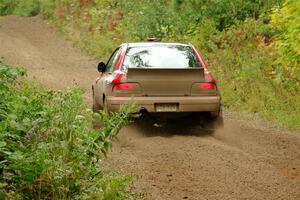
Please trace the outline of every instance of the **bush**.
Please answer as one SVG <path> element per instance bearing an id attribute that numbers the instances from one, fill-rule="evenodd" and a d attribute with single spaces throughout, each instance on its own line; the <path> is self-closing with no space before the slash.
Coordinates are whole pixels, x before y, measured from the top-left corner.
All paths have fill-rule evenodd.
<path id="1" fill-rule="evenodd" d="M 89 0 L 85 1 L 77 0 L 57 0 L 55 3 L 53 16 L 56 24 L 84 49 L 91 54 L 101 58 L 108 58 L 111 51 L 118 45 L 124 42 L 144 41 L 149 37 L 157 37 L 165 41 L 197 42 L 198 39 L 203 41 L 202 47 L 210 49 L 215 47 L 211 40 L 211 35 L 225 29 L 248 18 L 256 18 L 260 15 L 267 12 L 273 5 L 280 5 L 282 0 L 258 1 L 260 2 L 250 0 L 244 1 L 240 0 L 228 1 L 220 1 L 214 0 L 210 1 L 198 0 L 194 1 L 160 0 L 151 1 L 149 0 L 140 1 L 136 0 L 127 1 L 106 0 L 108 1 L 96 0 Z"/>
<path id="2" fill-rule="evenodd" d="M 55 8 L 55 1 L 51 0 L 39 0 L 38 4 L 39 6 L 39 10 L 43 15 L 44 18 L 49 19 L 47 18 L 52 18 L 53 16 L 53 15 Z"/>
<path id="3" fill-rule="evenodd" d="M 45 18 L 49 18 L 53 16 L 53 14 L 55 7 L 55 1 L 51 0 L 0 0 L 0 15 L 10 15 L 31 16 L 35 16 L 39 14 L 40 13 L 42 13 Z"/>
<path id="4" fill-rule="evenodd" d="M 130 106 L 124 108 L 107 119 L 109 123 L 100 130 L 92 130 L 92 111 L 88 109 L 83 101 L 81 89 L 76 88 L 66 91 L 52 91 L 46 90 L 37 83 L 29 82 L 24 78 L 24 71 L 4 65 L 1 60 L 0 67 L 0 152 L 1 167 L 0 172 L 0 198 L 15 199 L 89 199 L 95 197 L 99 199 L 125 199 L 131 194 L 126 191 L 127 182 L 131 181 L 129 177 L 117 178 L 109 173 L 103 171 L 101 167 L 101 157 L 107 153 L 113 139 L 124 124 L 128 123 Z"/>
<path id="5" fill-rule="evenodd" d="M 7 15 L 14 14 L 24 16 L 32 16 L 37 15 L 40 11 L 40 7 L 39 0 L 24 0 L 26 1 L 18 0 L 0 0 L 0 15 Z"/>
<path id="6" fill-rule="evenodd" d="M 8 15 L 12 14 L 17 6 L 18 6 L 19 2 L 20 1 L 12 0 L 0 0 L 0 15 Z"/>
<path id="7" fill-rule="evenodd" d="M 211 69 L 217 75 L 221 89 L 223 99 L 223 103 L 226 108 L 240 112 L 245 112 L 256 113 L 269 120 L 275 122 L 281 126 L 286 126 L 293 129 L 300 129 L 300 106 L 299 89 L 287 89 L 285 84 L 277 77 L 281 75 L 274 73 L 276 67 L 273 63 L 276 57 L 273 47 L 265 43 L 265 35 L 271 34 L 267 25 L 260 21 L 252 20 L 248 20 L 231 28 L 215 36 L 212 40 L 219 46 L 215 51 L 206 53 Z"/>
<path id="8" fill-rule="evenodd" d="M 277 60 L 278 65 L 283 68 L 288 77 L 289 81 L 296 79 L 297 83 L 296 87 L 300 87 L 300 25 L 299 21 L 300 11 L 300 1 L 294 0 L 288 0 L 284 3 L 283 8 L 277 7 L 273 10 L 272 19 L 272 25 L 277 31 L 275 44 L 279 52 L 279 56 Z"/>

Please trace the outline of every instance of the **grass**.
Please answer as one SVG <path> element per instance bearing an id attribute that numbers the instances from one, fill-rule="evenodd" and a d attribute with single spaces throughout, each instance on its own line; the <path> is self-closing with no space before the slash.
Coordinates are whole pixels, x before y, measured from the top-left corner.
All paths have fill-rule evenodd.
<path id="1" fill-rule="evenodd" d="M 106 154 L 111 146 L 111 140 L 115 137 L 122 126 L 129 122 L 131 106 L 125 107 L 108 118 L 105 114 L 101 113 L 93 117 L 93 113 L 84 103 L 81 90 L 77 87 L 66 91 L 59 91 L 47 90 L 38 83 L 27 80 L 24 70 L 5 65 L 1 59 L 0 64 L 0 179 L 0 199 L 126 199 L 133 196 L 128 190 L 128 186 L 131 181 L 130 177 L 119 177 L 102 170 L 101 160 Z M 94 117 L 101 117 L 106 119 L 107 123 L 99 130 L 91 129 Z"/>

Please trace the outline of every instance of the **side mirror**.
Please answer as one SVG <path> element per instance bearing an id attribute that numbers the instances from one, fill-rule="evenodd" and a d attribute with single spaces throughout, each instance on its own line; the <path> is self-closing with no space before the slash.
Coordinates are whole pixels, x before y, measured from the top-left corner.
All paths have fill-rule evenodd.
<path id="1" fill-rule="evenodd" d="M 102 73 L 104 73 L 106 70 L 106 64 L 102 62 L 101 61 L 98 65 L 98 71 Z"/>

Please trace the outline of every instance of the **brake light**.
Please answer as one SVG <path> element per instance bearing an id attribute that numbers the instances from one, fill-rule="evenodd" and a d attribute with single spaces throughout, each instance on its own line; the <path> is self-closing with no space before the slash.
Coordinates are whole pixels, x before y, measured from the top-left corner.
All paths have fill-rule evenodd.
<path id="1" fill-rule="evenodd" d="M 150 42 L 160 42 L 160 39 L 158 38 L 147 38 L 147 41 Z"/>
<path id="2" fill-rule="evenodd" d="M 213 75 L 208 71 L 206 63 L 204 61 L 200 55 L 194 47 L 192 47 L 194 52 L 196 55 L 196 56 L 200 62 L 202 66 L 204 69 L 205 80 L 208 82 L 215 83 L 217 82 Z"/>
<path id="3" fill-rule="evenodd" d="M 120 83 L 116 85 L 113 88 L 113 92 L 115 96 L 122 95 L 127 95 L 125 94 L 134 95 L 139 94 L 141 91 L 141 89 L 138 83 Z"/>
<path id="4" fill-rule="evenodd" d="M 197 86 L 198 88 L 208 90 L 216 90 L 216 85 L 213 83 L 198 83 Z"/>
<path id="5" fill-rule="evenodd" d="M 122 83 L 124 84 L 119 84 L 114 87 L 114 90 L 132 90 L 134 88 L 134 84 L 130 83 Z"/>
<path id="6" fill-rule="evenodd" d="M 116 74 L 115 75 L 115 76 L 112 81 L 112 85 L 114 85 L 114 86 L 118 84 L 127 80 L 126 74 L 124 73 L 118 73 Z"/>

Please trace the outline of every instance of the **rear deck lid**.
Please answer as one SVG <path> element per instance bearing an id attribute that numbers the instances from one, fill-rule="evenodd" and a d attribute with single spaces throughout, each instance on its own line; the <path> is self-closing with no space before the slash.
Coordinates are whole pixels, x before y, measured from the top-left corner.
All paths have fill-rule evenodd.
<path id="1" fill-rule="evenodd" d="M 191 93 L 191 88 L 194 83 L 200 82 L 204 82 L 204 72 L 203 68 L 174 69 L 156 69 L 134 68 L 129 68 L 127 74 L 128 82 L 133 82 L 138 83 L 141 87 L 142 95 L 145 96 L 189 96 Z"/>

